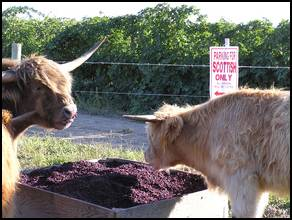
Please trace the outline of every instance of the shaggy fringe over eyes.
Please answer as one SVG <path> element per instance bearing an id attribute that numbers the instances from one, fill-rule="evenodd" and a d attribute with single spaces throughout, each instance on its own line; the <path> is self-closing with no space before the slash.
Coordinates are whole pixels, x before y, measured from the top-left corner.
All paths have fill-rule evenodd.
<path id="1" fill-rule="evenodd" d="M 43 56 L 37 56 L 33 55 L 26 59 L 17 67 L 16 71 L 19 78 L 26 85 L 31 79 L 35 79 L 41 81 L 45 85 L 52 90 L 62 94 L 64 92 L 61 90 L 66 90 L 71 92 L 72 77 L 68 72 L 68 74 L 60 72 L 60 71 L 56 63 L 52 61 L 47 59 Z"/>
<path id="2" fill-rule="evenodd" d="M 154 114 L 157 118 L 161 119 L 165 119 L 171 117 L 176 116 L 182 113 L 184 113 L 192 109 L 193 108 L 189 105 L 183 106 L 185 107 L 180 107 L 176 105 L 173 105 L 167 104 L 166 103 L 158 109 Z"/>
<path id="3" fill-rule="evenodd" d="M 160 140 L 160 144 L 163 150 L 163 152 L 165 152 L 167 145 L 175 141 L 175 140 L 178 136 L 180 133 L 184 123 L 182 117 L 179 116 L 179 114 L 184 112 L 191 106 L 185 107 L 180 107 L 176 105 L 173 105 L 165 104 L 155 112 L 154 115 L 158 118 L 163 120 L 159 126 L 161 126 L 160 130 L 164 132 L 161 133 Z"/>
<path id="4" fill-rule="evenodd" d="M 184 123 L 183 124 L 183 119 L 179 116 L 172 116 L 174 117 L 170 117 L 163 121 L 161 125 L 162 128 L 160 129 L 163 131 L 162 136 L 162 138 L 166 140 L 169 144 L 170 143 L 174 142 L 176 138 L 177 138 L 181 131 Z"/>

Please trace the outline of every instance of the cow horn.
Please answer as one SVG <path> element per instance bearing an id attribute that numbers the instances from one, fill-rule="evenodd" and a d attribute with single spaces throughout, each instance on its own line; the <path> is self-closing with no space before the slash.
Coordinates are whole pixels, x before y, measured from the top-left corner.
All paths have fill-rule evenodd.
<path id="1" fill-rule="evenodd" d="M 94 52 L 104 43 L 107 38 L 106 36 L 100 43 L 97 43 L 85 53 L 80 57 L 70 62 L 64 63 L 65 64 L 60 64 L 61 69 L 66 72 L 69 72 L 77 68 L 78 67 L 91 57 Z"/>
<path id="2" fill-rule="evenodd" d="M 15 72 L 16 71 L 10 70 L 5 70 L 7 71 L 2 71 L 2 83 L 16 82 L 15 81 L 17 80 L 17 76 Z"/>
<path id="3" fill-rule="evenodd" d="M 134 120 L 148 122 L 160 122 L 164 119 L 160 119 L 153 115 L 123 115 L 123 117 Z"/>

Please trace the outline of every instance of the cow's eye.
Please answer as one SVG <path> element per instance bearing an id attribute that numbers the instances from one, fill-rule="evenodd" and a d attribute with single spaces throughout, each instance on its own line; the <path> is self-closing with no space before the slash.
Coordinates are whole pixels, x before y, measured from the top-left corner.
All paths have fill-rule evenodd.
<path id="1" fill-rule="evenodd" d="M 41 87 L 39 86 L 34 89 L 39 92 L 40 90 L 41 92 Z"/>

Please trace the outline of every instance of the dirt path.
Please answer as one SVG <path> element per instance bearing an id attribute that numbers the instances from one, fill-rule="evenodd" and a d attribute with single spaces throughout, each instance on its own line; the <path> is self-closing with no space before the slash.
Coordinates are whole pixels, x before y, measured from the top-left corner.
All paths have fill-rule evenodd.
<path id="1" fill-rule="evenodd" d="M 33 127 L 28 129 L 26 133 L 28 135 L 36 135 L 40 136 L 47 135 L 58 137 L 71 140 L 76 143 L 85 143 L 89 144 L 102 143 L 109 143 L 113 146 L 131 147 L 141 149 L 145 149 L 148 145 L 145 128 L 145 123 L 137 122 L 133 121 L 120 117 L 114 116 L 116 117 L 105 116 L 91 115 L 83 113 L 78 113 L 78 116 L 74 123 L 67 129 L 59 131 L 60 130 L 53 130 L 49 131 L 38 127 Z"/>

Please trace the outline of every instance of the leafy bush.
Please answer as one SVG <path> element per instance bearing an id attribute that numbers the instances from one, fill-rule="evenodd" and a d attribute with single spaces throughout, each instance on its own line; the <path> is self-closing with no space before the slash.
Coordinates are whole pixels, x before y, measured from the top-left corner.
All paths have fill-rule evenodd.
<path id="1" fill-rule="evenodd" d="M 31 8 L 15 7 L 8 9 L 2 13 L 2 55 L 10 56 L 11 42 L 18 42 L 23 44 L 23 55 L 28 55 L 32 53 L 46 54 L 49 58 L 59 61 L 72 60 L 88 49 L 91 45 L 108 35 L 108 40 L 89 61 L 171 64 L 209 64 L 209 47 L 223 45 L 224 38 L 229 37 L 232 45 L 239 45 L 240 66 L 290 66 L 290 22 L 284 19 L 277 27 L 273 27 L 271 22 L 267 20 L 257 20 L 251 21 L 246 24 L 236 24 L 221 20 L 215 23 L 208 22 L 207 17 L 200 14 L 196 7 L 183 6 L 172 8 L 167 4 L 160 4 L 153 8 L 147 8 L 141 11 L 136 15 L 129 15 L 111 18 L 107 17 L 99 17 L 85 18 L 80 21 L 62 18 L 51 18 L 41 14 Z M 197 67 L 189 67 L 140 65 L 86 64 L 74 71 L 74 91 L 91 91 L 106 92 L 171 94 L 199 96 L 209 96 L 209 68 Z M 93 102 L 91 107 L 101 108 L 105 106 L 111 106 L 118 111 L 131 112 L 147 112 L 158 107 L 163 102 L 183 104 L 185 103 L 194 104 L 207 100 L 203 97 L 193 97 L 145 96 L 108 94 L 101 95 Z M 268 88 L 272 86 L 290 89 L 290 69 L 264 69 L 240 68 L 239 81 L 240 86 L 246 85 L 253 87 Z M 83 98 L 82 103 L 91 103 L 92 99 Z M 19 13 L 28 15 L 29 19 L 18 17 Z M 36 14 L 42 18 L 36 18 L 31 14 Z"/>

